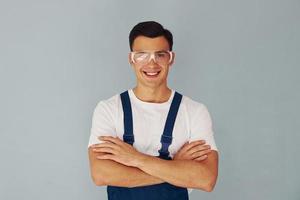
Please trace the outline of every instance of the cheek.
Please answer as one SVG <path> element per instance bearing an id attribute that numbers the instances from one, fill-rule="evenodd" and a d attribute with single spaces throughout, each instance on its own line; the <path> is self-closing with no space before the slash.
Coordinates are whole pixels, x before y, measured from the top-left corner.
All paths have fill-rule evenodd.
<path id="1" fill-rule="evenodd" d="M 169 66 L 163 66 L 162 68 L 164 73 L 168 73 L 169 69 Z"/>
<path id="2" fill-rule="evenodd" d="M 139 72 L 141 70 L 141 66 L 136 65 L 132 65 L 133 68 L 135 72 Z"/>

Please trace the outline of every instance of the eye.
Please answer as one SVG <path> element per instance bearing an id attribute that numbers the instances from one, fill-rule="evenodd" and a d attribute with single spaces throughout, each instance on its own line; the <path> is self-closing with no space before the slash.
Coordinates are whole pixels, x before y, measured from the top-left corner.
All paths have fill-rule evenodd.
<path id="1" fill-rule="evenodd" d="M 168 53 L 166 52 L 157 52 L 156 56 L 157 54 L 157 57 L 162 58 L 167 57 Z"/>
<path id="2" fill-rule="evenodd" d="M 134 59 L 141 60 L 146 59 L 148 55 L 146 54 L 148 53 L 143 52 L 139 52 L 134 55 Z"/>

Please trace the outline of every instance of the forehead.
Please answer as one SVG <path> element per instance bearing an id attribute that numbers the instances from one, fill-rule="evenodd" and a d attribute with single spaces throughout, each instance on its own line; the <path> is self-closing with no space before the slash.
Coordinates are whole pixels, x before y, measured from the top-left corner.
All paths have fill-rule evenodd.
<path id="1" fill-rule="evenodd" d="M 140 51 L 147 50 L 152 51 L 169 50 L 169 45 L 167 39 L 163 36 L 161 36 L 153 38 L 143 36 L 140 36 L 136 37 L 133 43 L 132 49 L 134 50 L 132 51 Z"/>

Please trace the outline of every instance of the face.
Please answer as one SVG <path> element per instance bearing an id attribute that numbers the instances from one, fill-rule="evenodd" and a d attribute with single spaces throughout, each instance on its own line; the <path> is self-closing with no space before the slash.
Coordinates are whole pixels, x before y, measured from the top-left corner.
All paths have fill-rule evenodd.
<path id="1" fill-rule="evenodd" d="M 136 75 L 137 81 L 139 86 L 143 86 L 155 88 L 161 86 L 167 85 L 167 78 L 170 66 L 173 64 L 175 54 L 172 51 L 172 55 L 169 63 L 163 63 L 155 62 L 153 58 L 147 63 L 133 63 L 131 57 L 131 52 L 129 55 L 129 61 L 134 69 Z M 142 36 L 138 36 L 134 41 L 132 48 L 132 52 L 156 52 L 169 51 L 169 45 L 167 40 L 162 36 L 151 38 Z M 160 58 L 161 54 L 157 54 L 156 62 Z"/>

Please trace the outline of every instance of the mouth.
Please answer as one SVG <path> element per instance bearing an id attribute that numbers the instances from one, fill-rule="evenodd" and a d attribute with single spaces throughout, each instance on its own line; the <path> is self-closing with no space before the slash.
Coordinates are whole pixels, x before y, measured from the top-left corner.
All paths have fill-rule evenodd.
<path id="1" fill-rule="evenodd" d="M 153 72 L 149 72 L 143 71 L 144 75 L 149 78 L 154 78 L 158 77 L 158 76 L 161 71 Z"/>

